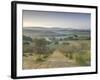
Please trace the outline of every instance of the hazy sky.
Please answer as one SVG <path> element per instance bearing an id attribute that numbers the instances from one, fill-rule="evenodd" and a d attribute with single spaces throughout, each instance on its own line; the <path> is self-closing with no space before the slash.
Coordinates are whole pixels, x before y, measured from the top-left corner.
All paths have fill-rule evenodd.
<path id="1" fill-rule="evenodd" d="M 77 13 L 63 12 L 53 12 L 49 11 L 51 12 L 43 11 L 39 11 L 27 10 L 23 10 L 23 27 L 48 27 L 46 28 L 52 27 L 56 27 L 60 28 L 58 27 L 62 28 L 60 27 L 64 28 L 68 28 L 83 29 L 90 29 L 91 23 L 90 24 L 91 20 L 90 22 L 91 18 L 91 14 L 87 13 Z"/>

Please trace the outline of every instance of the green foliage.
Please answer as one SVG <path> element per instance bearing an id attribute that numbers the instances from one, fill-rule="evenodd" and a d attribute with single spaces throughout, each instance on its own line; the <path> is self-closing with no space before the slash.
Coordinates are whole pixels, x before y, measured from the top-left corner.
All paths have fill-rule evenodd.
<path id="1" fill-rule="evenodd" d="M 33 39 L 31 43 L 30 41 L 30 44 L 26 43 L 27 44 L 23 44 L 23 56 L 27 57 L 28 56 L 34 56 L 35 54 L 36 60 L 37 62 L 44 61 L 48 58 L 48 56 L 52 54 L 54 50 L 55 49 L 51 46 L 48 46 L 51 44 L 43 38 L 39 38 L 41 39 Z M 37 56 L 36 57 L 36 55 L 37 55 Z"/>
<path id="2" fill-rule="evenodd" d="M 23 41 L 24 46 L 25 45 L 29 45 L 30 43 L 27 41 Z"/>
<path id="3" fill-rule="evenodd" d="M 38 57 L 36 60 L 37 62 L 41 62 L 45 61 L 42 57 Z"/>
<path id="4" fill-rule="evenodd" d="M 23 40 L 27 42 L 29 41 L 32 42 L 32 38 L 31 38 L 27 36 L 23 35 Z"/>
<path id="5" fill-rule="evenodd" d="M 78 54 L 80 53 L 76 54 L 76 60 L 77 64 L 81 66 L 85 66 L 90 65 L 90 54 L 85 52 L 86 53 Z"/>
<path id="6" fill-rule="evenodd" d="M 35 39 L 34 42 L 34 52 L 37 54 L 45 54 L 47 52 L 48 48 L 47 46 L 48 42 L 44 39 Z"/>
<path id="7" fill-rule="evenodd" d="M 23 46 L 23 53 L 32 53 L 33 51 L 33 47 L 31 45 L 25 44 Z"/>
<path id="8" fill-rule="evenodd" d="M 58 45 L 60 43 L 57 41 L 55 41 L 55 45 Z"/>
<path id="9" fill-rule="evenodd" d="M 89 35 L 82 35 L 72 34 L 74 35 L 69 35 L 66 37 L 61 40 L 90 40 L 91 39 Z"/>
<path id="10" fill-rule="evenodd" d="M 45 61 L 45 59 L 47 59 L 49 55 L 53 53 L 54 49 L 50 46 L 49 47 L 48 41 L 45 41 L 47 40 L 40 38 L 42 39 L 34 39 L 33 42 L 33 51 L 35 55 L 39 55 L 38 56 L 36 60 L 37 61 Z"/>
<path id="11" fill-rule="evenodd" d="M 28 57 L 27 54 L 23 53 L 23 55 L 24 57 Z"/>
<path id="12" fill-rule="evenodd" d="M 77 38 L 79 36 L 75 34 L 74 33 L 74 37 Z"/>
<path id="13" fill-rule="evenodd" d="M 28 37 L 24 35 L 23 36 L 23 54 L 26 53 L 32 53 L 33 49 L 32 50 L 32 45 L 29 44 L 32 42 L 32 38 Z"/>

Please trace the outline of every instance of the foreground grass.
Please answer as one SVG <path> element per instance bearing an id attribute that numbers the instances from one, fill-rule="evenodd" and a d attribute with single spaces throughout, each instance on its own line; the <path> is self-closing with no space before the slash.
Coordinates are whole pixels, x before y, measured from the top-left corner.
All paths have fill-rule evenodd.
<path id="1" fill-rule="evenodd" d="M 55 44 L 57 45 L 53 44 L 49 46 L 53 46 L 56 47 L 55 51 L 51 53 L 47 54 L 43 54 L 41 55 L 33 53 L 29 54 L 28 52 L 26 55 L 26 52 L 23 56 L 23 69 L 30 69 L 45 68 L 50 68 L 65 67 L 71 67 L 86 66 L 90 66 L 91 59 L 90 48 L 90 40 L 71 40 L 73 41 L 69 40 L 71 41 L 62 41 L 61 44 Z"/>
<path id="2" fill-rule="evenodd" d="M 90 53 L 90 40 L 82 40 L 84 41 L 79 40 L 77 41 L 69 41 L 65 42 L 68 44 L 66 45 L 67 44 L 60 45 L 59 49 L 61 53 L 62 52 L 66 57 L 67 58 L 72 59 L 76 61 L 77 66 L 90 66 L 91 57 L 89 56 L 91 56 Z"/>

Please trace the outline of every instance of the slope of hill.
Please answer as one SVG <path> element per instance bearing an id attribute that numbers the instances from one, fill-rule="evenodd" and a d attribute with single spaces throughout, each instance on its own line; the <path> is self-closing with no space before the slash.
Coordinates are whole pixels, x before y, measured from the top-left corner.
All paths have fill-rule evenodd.
<path id="1" fill-rule="evenodd" d="M 85 36 L 89 36 L 90 34 L 90 30 L 77 29 L 63 28 L 57 28 L 53 27 L 55 28 L 51 28 L 37 27 L 23 27 L 23 34 L 30 37 L 34 38 L 35 37 L 50 37 L 54 36 L 52 37 L 59 36 L 67 36 L 75 34 L 79 35 L 83 36 L 81 35 Z"/>

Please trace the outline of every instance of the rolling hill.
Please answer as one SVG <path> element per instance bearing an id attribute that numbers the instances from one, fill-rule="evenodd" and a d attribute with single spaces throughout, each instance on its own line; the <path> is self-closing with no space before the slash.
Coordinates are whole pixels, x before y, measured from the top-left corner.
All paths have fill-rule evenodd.
<path id="1" fill-rule="evenodd" d="M 51 28 L 37 27 L 23 27 L 23 35 L 24 35 L 28 36 L 32 38 L 37 37 L 57 37 L 58 36 L 59 37 L 64 36 L 68 36 L 76 34 L 76 35 L 83 36 L 90 36 L 90 30 L 88 29 L 86 30 L 82 29 L 78 29 L 64 28 L 55 28 L 57 27 Z"/>

